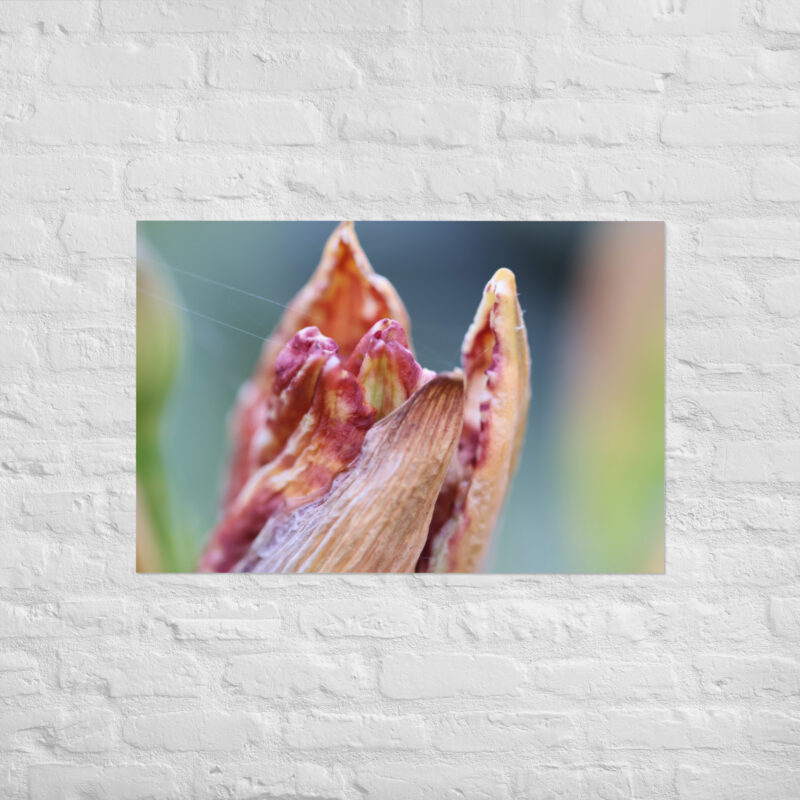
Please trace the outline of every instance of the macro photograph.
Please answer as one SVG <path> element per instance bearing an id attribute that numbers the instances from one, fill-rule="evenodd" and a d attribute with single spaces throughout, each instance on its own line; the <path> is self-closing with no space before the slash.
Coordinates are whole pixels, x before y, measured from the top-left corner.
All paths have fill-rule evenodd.
<path id="1" fill-rule="evenodd" d="M 311 572 L 663 572 L 663 457 L 664 237 L 661 223 L 329 222 L 153 222 L 138 223 L 137 316 L 137 571 L 284 573 Z"/>

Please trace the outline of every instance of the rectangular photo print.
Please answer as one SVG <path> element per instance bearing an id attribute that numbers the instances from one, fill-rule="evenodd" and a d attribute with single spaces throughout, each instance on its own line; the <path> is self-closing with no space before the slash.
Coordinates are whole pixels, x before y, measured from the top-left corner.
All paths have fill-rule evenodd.
<path id="1" fill-rule="evenodd" d="M 137 223 L 137 493 L 136 564 L 138 572 L 333 573 L 664 573 L 664 434 L 665 242 L 663 222 L 182 222 L 148 221 Z"/>

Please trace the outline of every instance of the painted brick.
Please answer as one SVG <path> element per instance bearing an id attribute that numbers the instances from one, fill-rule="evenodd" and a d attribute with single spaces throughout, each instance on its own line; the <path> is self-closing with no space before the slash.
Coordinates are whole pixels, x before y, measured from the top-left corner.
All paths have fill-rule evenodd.
<path id="1" fill-rule="evenodd" d="M 538 601 L 508 600 L 489 600 L 483 603 L 466 603 L 459 607 L 459 614 L 447 620 L 446 628 L 449 636 L 456 641 L 537 641 L 546 640 L 552 643 L 564 643 L 573 637 L 588 634 L 589 624 L 583 609 L 573 607 L 567 619 L 563 618 L 557 604 Z"/>
<path id="2" fill-rule="evenodd" d="M 194 105 L 180 112 L 177 130 L 178 140 L 193 142 L 221 142 L 254 146 L 263 145 L 294 145 L 313 144 L 321 138 L 321 122 L 318 108 L 309 102 L 285 100 L 273 100 L 243 103 L 224 101 L 212 102 Z M 242 118 L 249 120 L 247 125 L 242 124 Z"/>
<path id="3" fill-rule="evenodd" d="M 0 602 L 0 638 L 24 635 L 39 638 L 47 638 L 63 636 L 91 636 L 123 633 L 130 629 L 130 622 L 113 615 L 108 617 L 100 614 L 91 602 L 75 601 L 61 605 L 43 603 L 23 605 L 9 602 Z M 120 612 L 110 604 L 105 604 L 108 610 Z"/>
<path id="4" fill-rule="evenodd" d="M 116 746 L 116 716 L 109 709 L 87 708 L 79 710 L 47 708 L 43 709 L 28 709 L 5 714 L 0 722 L 0 746 L 4 751 L 21 752 L 34 752 L 42 745 L 68 753 L 101 753 L 109 751 Z"/>
<path id="5" fill-rule="evenodd" d="M 740 26 L 742 19 L 742 0 L 687 0 L 682 4 L 664 3 L 641 4 L 635 0 L 623 0 L 619 2 L 612 0 L 583 0 L 582 9 L 584 19 L 601 30 L 616 34 L 651 35 L 696 35 L 729 32 Z"/>
<path id="6" fill-rule="evenodd" d="M 315 160 L 302 159 L 291 165 L 286 178 L 287 185 L 292 192 L 311 197 L 329 199 L 344 197 L 362 201 L 405 200 L 419 195 L 423 187 L 422 180 L 415 167 L 411 165 L 359 160 L 347 162 L 328 160 L 324 165 Z"/>
<path id="7" fill-rule="evenodd" d="M 784 317 L 796 317 L 800 315 L 800 275 L 792 275 L 787 277 L 775 278 L 768 281 L 764 288 L 764 299 L 767 307 L 771 313 Z"/>
<path id="8" fill-rule="evenodd" d="M 91 101 L 87 102 L 46 100 L 36 104 L 30 117 L 23 121 L 6 123 L 4 130 L 5 137 L 11 141 L 64 145 L 81 143 L 102 144 L 134 144 L 161 141 L 165 139 L 167 122 L 165 112 L 146 106 L 127 103 Z"/>
<path id="9" fill-rule="evenodd" d="M 800 82 L 800 52 L 796 49 L 774 49 L 770 48 L 759 53 L 757 60 L 757 72 L 766 82 L 780 86 L 785 85 L 793 86 Z"/>
<path id="10" fill-rule="evenodd" d="M 509 48 L 487 47 L 470 47 L 466 48 L 450 48 L 437 52 L 436 65 L 434 69 L 434 77 L 439 85 L 453 84 L 463 86 L 482 86 L 486 87 L 505 86 L 521 87 L 527 84 L 524 59 L 521 53 Z"/>
<path id="11" fill-rule="evenodd" d="M 75 692 L 99 691 L 113 698 L 144 696 L 173 697 L 202 695 L 206 682 L 199 661 L 193 655 L 163 655 L 149 652 L 145 655 L 131 655 L 127 653 L 112 656 L 105 653 L 69 653 L 60 655 L 58 675 L 60 687 Z"/>
<path id="12" fill-rule="evenodd" d="M 46 228 L 44 222 L 39 218 L 31 216 L 13 215 L 0 216 L 0 256 L 12 259 L 25 259 L 37 255 L 43 247 L 46 235 Z"/>
<path id="13" fill-rule="evenodd" d="M 580 771 L 580 784 L 585 797 L 631 798 L 635 796 L 633 786 L 633 770 L 627 764 L 619 764 L 611 762 L 599 765 L 590 765 Z"/>
<path id="14" fill-rule="evenodd" d="M 584 49 L 568 49 L 562 46 L 550 45 L 534 48 L 530 56 L 535 73 L 535 83 L 538 88 L 546 92 L 560 91 L 574 87 L 605 90 L 627 90 L 649 92 L 663 92 L 667 81 L 679 68 L 682 54 L 678 48 L 636 44 L 632 45 L 616 43 Z"/>
<path id="15" fill-rule="evenodd" d="M 86 529 L 86 515 L 96 512 L 96 503 L 93 497 L 84 491 L 51 491 L 43 489 L 23 495 L 22 500 L 22 510 L 32 517 L 36 517 L 43 526 L 50 530 L 54 530 L 59 533 L 73 533 L 78 534 Z"/>
<path id="16" fill-rule="evenodd" d="M 177 640 L 220 640 L 259 639 L 277 631 L 280 626 L 280 618 L 277 606 L 273 603 L 252 601 L 239 602 L 233 599 L 223 598 L 206 602 L 177 601 L 165 604 L 154 610 L 154 616 L 167 625 Z"/>
<path id="17" fill-rule="evenodd" d="M 782 800 L 800 792 L 800 771 L 782 769 L 764 765 L 757 762 L 745 763 L 729 763 L 725 762 L 706 767 L 700 766 L 678 765 L 675 784 L 678 797 L 682 800 L 699 800 L 713 796 L 722 800 L 748 800 L 755 794 L 764 800 Z"/>
<path id="18" fill-rule="evenodd" d="M 574 169 L 564 164 L 535 164 L 518 161 L 508 161 L 501 166 L 497 182 L 498 193 L 516 200 L 525 200 L 542 198 L 556 199 L 566 196 L 577 190 L 578 177 Z"/>
<path id="19" fill-rule="evenodd" d="M 307 32 L 328 31 L 401 31 L 407 29 L 409 22 L 409 4 L 407 0 L 313 0 L 300 7 L 291 0 L 275 0 L 267 5 L 267 19 L 270 30 Z"/>
<path id="20" fill-rule="evenodd" d="M 328 196 L 340 196 L 369 201 L 392 200 L 402 200 L 418 196 L 422 190 L 422 180 L 415 169 L 402 164 L 371 164 L 355 162 L 343 165 L 335 179 L 333 192 Z M 320 189 L 320 193 L 324 195 L 324 189 Z M 323 178 L 322 187 L 326 186 Z M 316 183 L 312 180 L 312 186 Z"/>
<path id="21" fill-rule="evenodd" d="M 754 79 L 756 72 L 757 57 L 755 53 L 732 53 L 709 50 L 701 46 L 693 46 L 686 55 L 685 80 L 692 84 L 717 85 L 721 82 L 731 86 L 738 86 L 751 83 Z"/>
<path id="22" fill-rule="evenodd" d="M 791 640 L 800 640 L 800 598 L 792 597 L 773 597 L 770 601 L 769 608 L 770 626 L 777 636 L 784 637 Z"/>
<path id="23" fill-rule="evenodd" d="M 618 145 L 655 135 L 656 110 L 644 104 L 603 103 L 586 101 L 569 101 L 544 99 L 526 103 L 513 102 L 502 104 L 498 133 L 501 139 L 525 139 L 562 144 L 585 143 L 599 145 Z"/>
<path id="24" fill-rule="evenodd" d="M 112 46 L 93 44 L 67 44 L 56 49 L 48 66 L 48 79 L 55 85 L 86 87 L 182 87 L 190 85 L 196 76 L 196 60 L 191 49 L 167 44 L 157 44 L 145 46 L 132 42 L 119 46 Z"/>
<path id="25" fill-rule="evenodd" d="M 424 725 L 421 719 L 409 716 L 390 716 L 366 714 L 327 714 L 316 712 L 307 714 L 291 712 L 283 729 L 283 737 L 289 748 L 302 749 L 318 749 L 345 748 L 357 750 L 422 750 L 425 742 Z"/>
<path id="26" fill-rule="evenodd" d="M 764 483 L 769 482 L 800 482 L 800 440 L 788 440 L 771 442 L 757 441 L 731 442 L 718 446 L 714 463 L 714 477 L 719 481 Z"/>
<path id="27" fill-rule="evenodd" d="M 722 219 L 711 221 L 702 228 L 700 235 L 700 253 L 705 256 L 755 257 L 786 259 L 800 259 L 800 223 L 795 219 L 764 218 L 759 220 L 741 219 L 732 220 Z"/>
<path id="28" fill-rule="evenodd" d="M 154 32 L 167 33 L 218 32 L 233 31 L 246 26 L 250 21 L 251 0 L 233 0 L 222 5 L 205 3 L 201 0 L 146 0 L 132 4 L 124 0 L 100 0 L 100 14 L 103 26 L 106 30 L 141 33 Z"/>
<path id="29" fill-rule="evenodd" d="M 79 753 L 101 753 L 113 750 L 117 745 L 117 715 L 109 709 L 100 708 L 69 712 L 59 712 L 55 728 L 55 740 L 59 748 L 68 752 Z"/>
<path id="30" fill-rule="evenodd" d="M 67 33 L 83 32 L 92 29 L 93 7 L 82 0 L 36 0 L 32 2 L 16 2 L 4 4 L 0 15 L 0 31 L 14 33 L 30 27 L 39 27 L 49 34 L 61 29 Z"/>
<path id="31" fill-rule="evenodd" d="M 800 201 L 800 165 L 794 159 L 770 159 L 761 161 L 754 167 L 753 178 L 754 197 L 759 200 L 792 201 Z"/>
<path id="32" fill-rule="evenodd" d="M 310 602 L 301 608 L 299 614 L 299 627 L 306 635 L 315 634 L 327 638 L 336 638 L 345 637 L 387 639 L 401 638 L 419 633 L 423 626 L 423 610 L 416 604 L 387 598 L 382 600 L 365 603 L 358 600 L 334 600 L 321 604 Z"/>
<path id="33" fill-rule="evenodd" d="M 750 331 L 743 327 L 732 327 L 724 332 L 713 329 L 689 326 L 675 337 L 675 343 L 681 358 L 695 365 L 710 367 L 715 364 L 719 368 L 725 365 L 756 365 L 760 363 L 777 365 L 782 364 L 800 364 L 800 346 L 789 327 L 763 331 L 761 347 L 754 341 Z"/>
<path id="34" fill-rule="evenodd" d="M 500 712 L 476 713 L 456 713 L 444 716 L 432 724 L 431 740 L 434 748 L 446 752 L 458 753 L 528 751 L 532 748 L 575 747 L 582 739 L 572 715 L 558 712 Z"/>
<path id="35" fill-rule="evenodd" d="M 274 165 L 262 156 L 238 156 L 226 155 L 222 157 L 194 156 L 179 157 L 156 155 L 133 159 L 128 163 L 125 175 L 126 185 L 130 191 L 148 201 L 169 199 L 186 200 L 207 200 L 217 198 L 225 199 L 263 196 L 274 184 Z"/>
<path id="36" fill-rule="evenodd" d="M 780 413 L 775 402 L 778 398 L 770 397 L 761 392 L 717 392 L 700 395 L 697 399 L 699 407 L 720 427 L 755 433 L 766 430 L 773 424 Z"/>
<path id="37" fill-rule="evenodd" d="M 336 111 L 336 126 L 341 140 L 361 142 L 378 142 L 411 145 L 425 143 L 443 147 L 473 145 L 480 141 L 482 132 L 481 108 L 479 104 L 471 101 L 420 102 L 416 101 L 389 101 L 381 105 L 371 104 L 365 106 L 347 103 Z"/>
<path id="38" fill-rule="evenodd" d="M 607 609 L 605 622 L 610 636 L 636 642 L 644 642 L 654 635 L 678 643 L 684 641 L 689 631 L 702 640 L 717 630 L 732 642 L 748 642 L 751 646 L 754 641 L 767 641 L 768 631 L 762 607 L 758 604 L 740 602 L 735 605 L 728 606 L 696 601 L 682 602 L 662 602 L 648 604 L 614 603 Z M 674 627 L 679 620 L 681 625 L 678 629 Z"/>
<path id="39" fill-rule="evenodd" d="M 444 202 L 454 203 L 463 201 L 483 203 L 492 199 L 496 195 L 498 179 L 498 165 L 495 161 L 479 159 L 469 159 L 466 164 L 442 163 L 431 168 L 428 175 L 428 184 L 431 192 L 438 199 Z"/>
<path id="40" fill-rule="evenodd" d="M 58 232 L 58 238 L 69 253 L 84 255 L 94 258 L 129 257 L 135 255 L 135 223 L 127 216 L 116 216 L 112 217 L 67 213 Z"/>
<path id="41" fill-rule="evenodd" d="M 384 696 L 395 699 L 414 699 L 462 696 L 475 697 L 488 697 L 518 694 L 525 675 L 517 662 L 507 657 L 488 655 L 471 656 L 467 655 L 434 654 L 418 655 L 407 653 L 396 655 L 383 659 L 380 670 L 380 688 Z"/>
<path id="42" fill-rule="evenodd" d="M 125 356 L 126 345 L 122 340 L 122 331 L 91 327 L 54 332 L 48 337 L 47 352 L 51 368 L 56 371 L 77 370 L 91 366 L 111 368 L 117 367 Z"/>
<path id="43" fill-rule="evenodd" d="M 222 681 L 224 687 L 236 693 L 265 698 L 304 698 L 316 697 L 323 700 L 327 697 L 356 698 L 364 694 L 369 684 L 365 667 L 358 658 L 327 658 L 286 654 L 264 653 L 234 657 L 227 662 Z"/>
<path id="44" fill-rule="evenodd" d="M 796 131 L 800 123 L 800 110 L 793 108 L 741 109 L 695 104 L 691 104 L 681 111 L 666 113 L 661 126 L 661 140 L 667 145 L 679 147 L 693 147 L 731 145 L 789 145 L 796 142 Z"/>
<path id="45" fill-rule="evenodd" d="M 476 5 L 466 0 L 441 0 L 434 3 L 423 2 L 422 13 L 422 22 L 424 27 L 432 31 L 491 31 L 545 35 L 563 32 L 568 28 L 568 15 L 565 7 L 540 1 L 527 3 L 505 3 L 500 0 L 492 0 Z"/>
<path id="46" fill-rule="evenodd" d="M 195 771 L 195 781 L 193 797 L 200 798 L 235 800 L 251 800 L 255 797 L 308 798 L 319 800 L 344 800 L 345 796 L 341 778 L 331 769 L 312 763 L 293 763 L 289 765 L 270 762 L 266 760 L 248 764 L 234 763 L 221 765 L 215 760 L 214 764 Z"/>
<path id="47" fill-rule="evenodd" d="M 581 796 L 581 771 L 577 769 L 570 769 L 563 766 L 542 766 L 530 767 L 513 773 L 510 782 L 511 797 L 526 797 L 540 795 L 544 797 L 556 798 L 565 800 Z"/>
<path id="48" fill-rule="evenodd" d="M 55 542 L 46 546 L 42 542 L 30 540 L 30 536 L 21 541 L 19 537 L 1 542 L 7 556 L 7 563 L 0 568 L 0 586 L 5 588 L 42 590 L 46 588 L 64 590 L 79 584 L 88 591 L 102 590 L 108 578 L 107 558 L 96 554 L 89 556 L 66 544 Z M 80 527 L 70 520 L 70 513 L 54 513 L 52 521 L 44 524 L 56 534 L 73 530 L 86 531 L 85 514 L 84 510 L 80 515 L 81 521 Z M 28 525 L 22 529 L 42 530 Z M 62 515 L 67 517 L 66 523 L 62 519 Z"/>
<path id="49" fill-rule="evenodd" d="M 25 30 L 15 36 L 0 36 L 0 87 L 9 88 L 19 85 L 20 79 L 34 76 L 37 71 L 42 40 L 44 35 L 38 28 L 34 27 Z"/>
<path id="50" fill-rule="evenodd" d="M 123 739 L 134 748 L 146 750 L 164 749 L 168 752 L 190 752 L 199 750 L 220 751 L 238 751 L 261 740 L 264 734 L 265 720 L 254 714 L 236 711 L 201 710 L 138 715 L 126 717 L 123 726 Z"/>
<path id="51" fill-rule="evenodd" d="M 273 92 L 288 92 L 310 90 L 322 90 L 357 87 L 360 81 L 360 72 L 355 66 L 351 57 L 342 49 L 314 47 L 310 49 L 277 50 L 272 47 L 261 51 L 214 51 L 209 56 L 208 79 L 210 85 L 223 88 L 263 90 Z"/>
<path id="52" fill-rule="evenodd" d="M 800 32 L 800 11 L 792 0 L 767 0 L 759 6 L 760 14 L 757 18 L 760 25 L 767 30 L 779 32 L 796 33 Z"/>
<path id="53" fill-rule="evenodd" d="M 0 364 L 4 366 L 22 366 L 26 365 L 37 366 L 39 362 L 39 355 L 29 332 L 26 328 L 15 326 L 9 326 L 5 331 L 0 347 Z"/>
<path id="54" fill-rule="evenodd" d="M 124 764 L 100 767 L 92 766 L 77 766 L 67 763 L 32 764 L 29 771 L 30 800 L 63 800 L 67 797 L 83 798 L 96 797 L 123 798 L 127 800 L 172 800 L 179 797 L 174 769 L 165 765 Z"/>
<path id="55" fill-rule="evenodd" d="M 712 556 L 714 573 L 717 578 L 731 585 L 739 585 L 748 584 L 766 587 L 776 587 L 782 585 L 794 585 L 800 578 L 800 551 L 784 547 L 765 547 L 750 544 L 746 546 L 715 548 Z"/>
<path id="56" fill-rule="evenodd" d="M 592 660 L 580 661 L 558 661 L 541 663 L 532 668 L 533 683 L 539 690 L 549 693 L 571 697 L 606 699 L 639 699 L 676 696 L 677 690 L 675 669 L 671 661 L 649 662 L 624 662 L 604 661 L 601 666 Z"/>
<path id="57" fill-rule="evenodd" d="M 800 510 L 797 497 L 787 496 L 781 492 L 754 494 L 739 489 L 734 497 L 724 499 L 698 498 L 687 498 L 683 505 L 683 509 L 675 515 L 672 523 L 678 531 L 694 530 L 705 531 L 715 531 L 729 530 L 739 526 L 752 530 L 793 531 L 796 527 L 796 515 Z"/>
<path id="58" fill-rule="evenodd" d="M 119 274 L 105 270 L 93 272 L 89 270 L 82 272 L 81 279 L 42 272 L 32 268 L 15 270 L 8 274 L 0 273 L 0 307 L 14 311 L 26 311 L 91 309 L 96 312 L 112 308 L 119 311 L 124 296 L 125 277 Z"/>
<path id="59" fill-rule="evenodd" d="M 736 713 L 724 710 L 689 709 L 654 709 L 630 711 L 624 710 L 609 710 L 598 723 L 601 731 L 600 740 L 611 749 L 648 750 L 656 748 L 667 750 L 717 750 L 728 749 L 737 737 L 739 722 Z"/>
<path id="60" fill-rule="evenodd" d="M 115 165 L 110 159 L 102 158 L 46 154 L 40 155 L 0 156 L 0 197 L 44 201 L 109 200 L 115 193 Z"/>
<path id="61" fill-rule="evenodd" d="M 800 662 L 791 659 L 759 656 L 737 656 L 709 655 L 695 659 L 695 667 L 699 674 L 704 691 L 713 696 L 758 697 L 768 697 L 795 696 L 800 693 Z"/>
<path id="62" fill-rule="evenodd" d="M 0 697 L 13 697 L 38 693 L 41 689 L 39 666 L 37 660 L 22 652 L 0 653 Z"/>
<path id="63" fill-rule="evenodd" d="M 694 160 L 691 164 L 680 161 L 666 160 L 633 164 L 629 163 L 598 164 L 587 169 L 586 176 L 588 187 L 593 196 L 607 200 L 625 199 L 646 202 L 697 202 L 720 201 L 732 196 L 746 192 L 746 182 L 735 167 L 722 165 L 710 160 L 706 161 Z"/>
<path id="64" fill-rule="evenodd" d="M 414 48 L 405 45 L 387 44 L 386 46 L 365 53 L 360 56 L 359 62 L 364 65 L 364 74 L 377 84 L 392 86 L 425 85 L 431 83 L 434 66 L 427 50 Z"/>
<path id="65" fill-rule="evenodd" d="M 754 713 L 749 725 L 749 733 L 755 746 L 770 751 L 781 751 L 787 746 L 797 748 L 800 744 L 800 716 L 777 711 L 759 711 Z"/>
<path id="66" fill-rule="evenodd" d="M 693 282 L 678 287 L 675 291 L 671 311 L 687 319 L 691 317 L 698 320 L 718 318 L 734 319 L 747 317 L 758 304 L 757 292 L 738 271 L 712 259 L 716 264 L 713 272 L 706 268 L 709 262 L 705 260 L 699 262 L 696 276 Z"/>
<path id="67" fill-rule="evenodd" d="M 507 800 L 511 797 L 502 776 L 496 770 L 478 769 L 467 766 L 456 766 L 412 762 L 379 764 L 369 767 L 360 767 L 356 774 L 354 785 L 369 800 L 425 800 L 429 798 L 468 797 L 478 800 Z"/>

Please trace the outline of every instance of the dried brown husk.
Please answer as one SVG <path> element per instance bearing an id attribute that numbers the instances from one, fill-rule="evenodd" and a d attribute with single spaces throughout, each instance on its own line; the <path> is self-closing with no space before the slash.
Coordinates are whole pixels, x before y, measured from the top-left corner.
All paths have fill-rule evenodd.
<path id="1" fill-rule="evenodd" d="M 414 570 L 427 537 L 434 505 L 461 431 L 464 405 L 463 375 L 458 371 L 436 376 L 397 409 L 371 428 L 367 434 L 360 454 L 350 467 L 338 477 L 325 497 L 287 514 L 272 518 L 235 570 L 243 572 L 410 572 Z"/>

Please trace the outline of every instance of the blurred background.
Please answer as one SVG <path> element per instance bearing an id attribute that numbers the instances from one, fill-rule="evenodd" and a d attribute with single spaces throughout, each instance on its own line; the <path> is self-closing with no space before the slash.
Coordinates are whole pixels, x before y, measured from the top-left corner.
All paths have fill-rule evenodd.
<path id="1" fill-rule="evenodd" d="M 621 573 L 664 572 L 664 225 L 655 223 L 360 222 L 355 229 L 373 268 L 394 283 L 410 314 L 416 355 L 422 365 L 441 372 L 459 364 L 461 343 L 489 278 L 501 265 L 515 271 L 532 357 L 532 402 L 523 454 L 486 571 L 512 573 Z M 190 572 L 214 523 L 228 448 L 226 421 L 237 391 L 253 370 L 264 337 L 270 334 L 285 306 L 308 279 L 336 222 L 138 222 L 137 337 L 137 568 Z"/>

